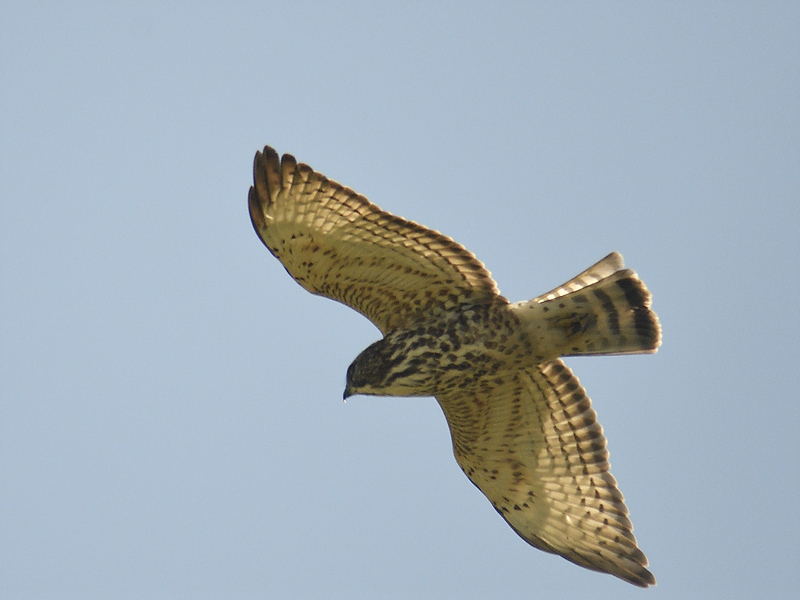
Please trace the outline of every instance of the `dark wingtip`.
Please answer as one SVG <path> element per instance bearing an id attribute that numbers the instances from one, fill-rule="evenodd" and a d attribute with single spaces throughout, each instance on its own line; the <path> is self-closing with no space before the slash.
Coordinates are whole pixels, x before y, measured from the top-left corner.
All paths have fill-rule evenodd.
<path id="1" fill-rule="evenodd" d="M 248 204 L 251 221 L 256 232 L 264 243 L 263 233 L 267 227 L 265 214 L 274 200 L 280 188 L 281 174 L 280 159 L 276 151 L 271 146 L 265 146 L 263 151 L 257 151 L 254 158 L 253 169 L 253 178 L 254 184 L 250 188 L 248 196 Z"/>

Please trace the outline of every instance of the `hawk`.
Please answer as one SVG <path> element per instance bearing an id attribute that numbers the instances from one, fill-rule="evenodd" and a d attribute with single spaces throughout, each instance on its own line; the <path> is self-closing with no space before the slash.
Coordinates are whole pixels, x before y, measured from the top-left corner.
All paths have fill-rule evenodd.
<path id="1" fill-rule="evenodd" d="M 435 396 L 447 419 L 457 464 L 519 536 L 536 548 L 559 555 L 585 568 L 607 573 L 643 588 L 656 583 L 638 546 L 624 499 L 610 470 L 605 436 L 584 389 L 560 356 L 653 353 L 661 343 L 661 327 L 650 307 L 651 295 L 633 270 L 625 269 L 621 254 L 612 253 L 560 287 L 526 302 L 511 303 L 502 295 L 486 267 L 464 247 L 440 233 L 381 210 L 364 197 L 318 173 L 285 153 L 282 158 L 269 146 L 254 156 L 254 183 L 249 192 L 249 212 L 257 235 L 293 278 L 309 292 L 336 300 L 363 314 L 376 325 L 384 337 L 364 350 L 348 368 L 344 395 Z"/>

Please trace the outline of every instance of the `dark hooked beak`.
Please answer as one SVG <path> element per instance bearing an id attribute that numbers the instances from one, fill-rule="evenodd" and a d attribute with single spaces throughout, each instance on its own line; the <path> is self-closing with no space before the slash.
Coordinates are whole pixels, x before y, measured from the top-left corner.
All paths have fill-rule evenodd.
<path id="1" fill-rule="evenodd" d="M 348 383 L 345 389 L 343 395 L 343 399 L 345 402 L 347 398 L 353 395 L 353 393 Z"/>

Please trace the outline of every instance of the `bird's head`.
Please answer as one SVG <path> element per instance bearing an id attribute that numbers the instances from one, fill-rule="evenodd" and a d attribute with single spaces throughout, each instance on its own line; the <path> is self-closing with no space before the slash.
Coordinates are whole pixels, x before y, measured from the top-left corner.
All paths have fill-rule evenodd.
<path id="1" fill-rule="evenodd" d="M 371 395 L 391 395 L 384 392 L 387 387 L 389 372 L 392 366 L 390 353 L 386 347 L 385 340 L 380 340 L 367 348 L 352 362 L 347 371 L 345 392 L 343 396 L 345 400 L 350 396 L 358 394 Z"/>
<path id="2" fill-rule="evenodd" d="M 430 376 L 431 368 L 415 353 L 409 353 L 408 345 L 403 337 L 389 336 L 372 344 L 359 355 L 348 368 L 344 398 L 357 394 L 385 396 L 426 396 L 433 395 L 433 389 L 429 383 L 433 380 Z"/>

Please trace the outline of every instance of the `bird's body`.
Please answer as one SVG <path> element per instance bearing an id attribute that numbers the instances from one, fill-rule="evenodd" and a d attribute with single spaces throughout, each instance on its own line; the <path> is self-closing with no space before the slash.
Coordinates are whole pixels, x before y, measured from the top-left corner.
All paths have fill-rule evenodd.
<path id="1" fill-rule="evenodd" d="M 518 320 L 506 303 L 497 302 L 483 305 L 463 305 L 416 323 L 413 328 L 396 330 L 364 351 L 362 360 L 354 362 L 349 379 L 359 393 L 400 396 L 434 396 L 458 389 L 468 388 L 485 376 L 495 374 L 514 363 L 521 365 L 530 362 L 530 348 L 518 325 Z"/>
<path id="2" fill-rule="evenodd" d="M 462 469 L 519 535 L 541 550 L 557 553 L 584 567 L 611 573 L 640 587 L 655 583 L 643 553 L 638 549 L 624 501 L 609 470 L 605 439 L 590 401 L 576 378 L 558 357 L 653 352 L 660 343 L 660 325 L 650 306 L 650 294 L 634 272 L 624 268 L 621 255 L 613 253 L 554 291 L 528 301 L 512 304 L 500 294 L 488 271 L 470 252 L 443 235 L 384 212 L 364 198 L 285 156 L 283 160 L 269 147 L 255 156 L 255 185 L 250 192 L 250 212 L 257 234 L 293 277 L 310 292 L 339 300 L 370 318 L 385 336 L 364 350 L 348 368 L 345 395 L 435 396 L 443 410 L 451 432 L 455 457 Z"/>

